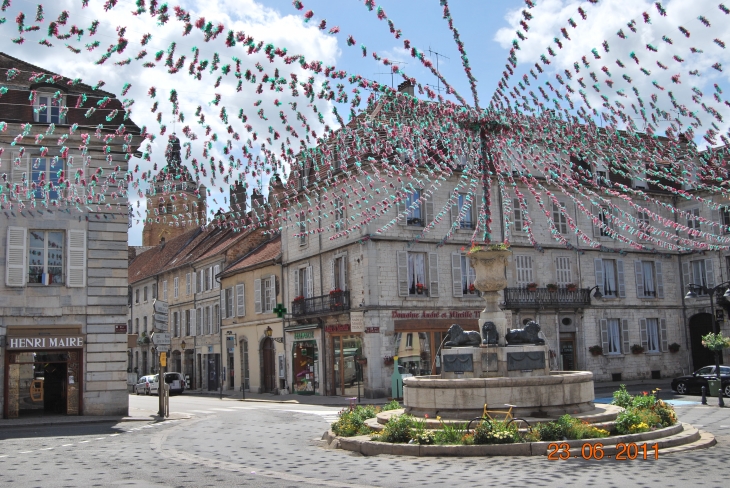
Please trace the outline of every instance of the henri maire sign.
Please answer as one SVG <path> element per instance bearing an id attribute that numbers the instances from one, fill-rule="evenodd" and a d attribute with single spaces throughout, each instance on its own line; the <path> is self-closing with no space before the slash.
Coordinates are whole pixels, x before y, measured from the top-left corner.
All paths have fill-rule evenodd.
<path id="1" fill-rule="evenodd" d="M 6 337 L 6 349 L 56 349 L 79 348 L 84 347 L 84 336 L 62 336 L 60 337 L 46 336 L 44 337 Z"/>

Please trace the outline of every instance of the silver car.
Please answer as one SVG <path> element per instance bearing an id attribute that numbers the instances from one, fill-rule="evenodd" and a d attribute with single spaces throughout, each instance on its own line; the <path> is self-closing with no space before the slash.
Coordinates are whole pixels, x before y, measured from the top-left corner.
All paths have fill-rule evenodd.
<path id="1" fill-rule="evenodd" d="M 149 395 L 152 393 L 150 388 L 152 383 L 153 377 L 152 375 L 148 375 L 140 377 L 135 387 L 135 393 L 138 395 L 142 394 Z"/>

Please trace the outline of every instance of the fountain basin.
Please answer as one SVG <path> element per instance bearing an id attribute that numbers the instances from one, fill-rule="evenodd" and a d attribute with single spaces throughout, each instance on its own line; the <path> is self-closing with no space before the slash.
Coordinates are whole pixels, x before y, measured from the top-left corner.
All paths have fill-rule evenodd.
<path id="1" fill-rule="evenodd" d="M 406 412 L 419 417 L 427 415 L 431 417 L 440 416 L 446 419 L 455 419 L 468 420 L 482 415 L 485 403 L 490 409 L 503 410 L 505 405 L 514 405 L 512 412 L 514 417 L 556 417 L 566 413 L 573 414 L 594 410 L 594 393 L 593 374 L 589 372 L 576 372 L 554 371 L 544 376 L 444 379 L 439 376 L 418 376 L 404 379 L 403 401 Z"/>

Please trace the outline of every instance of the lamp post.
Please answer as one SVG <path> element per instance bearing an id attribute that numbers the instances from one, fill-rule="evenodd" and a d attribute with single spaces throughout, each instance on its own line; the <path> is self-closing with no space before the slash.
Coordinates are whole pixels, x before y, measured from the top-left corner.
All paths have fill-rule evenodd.
<path id="1" fill-rule="evenodd" d="M 695 291 L 698 290 L 702 293 L 705 293 L 709 295 L 710 300 L 712 329 L 714 334 L 719 334 L 719 328 L 715 318 L 714 297 L 716 292 L 730 284 L 730 281 L 726 281 L 714 287 L 710 288 L 704 285 L 700 285 L 691 283 L 688 284 L 688 291 L 684 299 L 695 299 L 699 297 Z M 723 408 L 724 406 L 719 359 L 719 351 L 714 351 L 715 367 L 715 372 L 717 377 L 717 381 L 720 382 L 720 388 L 718 398 L 718 405 Z M 730 299 L 730 287 L 728 287 L 723 295 L 724 298 Z"/>
<path id="2" fill-rule="evenodd" d="M 588 290 L 588 294 L 590 297 L 591 291 L 596 290 L 594 294 L 593 295 L 594 298 L 599 299 L 599 300 L 603 298 L 603 294 L 600 291 L 600 287 L 601 286 L 597 285 Z"/>

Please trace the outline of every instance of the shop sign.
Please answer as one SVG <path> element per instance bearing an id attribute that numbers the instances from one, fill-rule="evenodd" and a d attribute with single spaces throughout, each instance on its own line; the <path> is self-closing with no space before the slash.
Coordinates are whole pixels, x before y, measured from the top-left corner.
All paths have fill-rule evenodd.
<path id="1" fill-rule="evenodd" d="M 369 327 L 365 328 L 365 333 L 379 333 L 380 331 L 380 327 Z"/>
<path id="2" fill-rule="evenodd" d="M 365 332 L 364 317 L 364 312 L 350 312 L 350 323 L 351 321 L 350 327 L 352 332 Z"/>
<path id="3" fill-rule="evenodd" d="M 391 318 L 398 319 L 477 319 L 480 315 L 479 311 L 412 311 L 403 312 L 401 311 L 392 311 Z"/>
<path id="4" fill-rule="evenodd" d="M 58 337 L 46 336 L 44 337 L 7 337 L 7 349 L 56 349 L 77 348 L 84 347 L 84 336 L 66 336 Z"/>
<path id="5" fill-rule="evenodd" d="M 294 337 L 295 340 L 307 340 L 314 339 L 314 331 L 303 331 L 301 332 L 295 332 Z"/>
<path id="6" fill-rule="evenodd" d="M 324 326 L 325 332 L 329 333 L 336 332 L 350 332 L 351 330 L 350 324 L 329 324 L 331 325 L 326 325 Z"/>
<path id="7" fill-rule="evenodd" d="M 116 324 L 115 327 L 115 333 L 127 333 L 127 324 Z"/>

